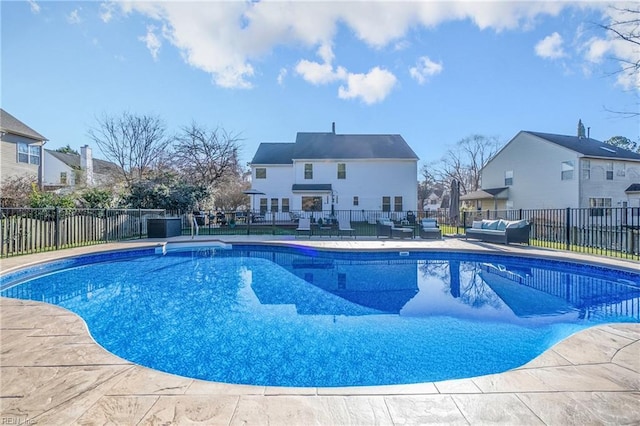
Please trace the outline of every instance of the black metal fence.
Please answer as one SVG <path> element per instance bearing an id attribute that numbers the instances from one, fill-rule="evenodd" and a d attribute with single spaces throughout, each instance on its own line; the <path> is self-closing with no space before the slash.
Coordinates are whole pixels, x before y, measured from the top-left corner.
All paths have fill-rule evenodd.
<path id="1" fill-rule="evenodd" d="M 635 260 L 640 260 L 640 207 L 623 207 L 621 208 L 577 208 L 555 209 L 537 209 L 533 210 L 525 209 L 498 211 L 492 210 L 463 212 L 461 224 L 465 227 L 470 227 L 473 220 L 484 219 L 528 220 L 531 225 L 530 237 L 532 244 L 543 247 L 623 258 Z"/>
<path id="2" fill-rule="evenodd" d="M 423 217 L 431 217 L 437 220 L 444 234 L 464 236 L 464 229 L 471 226 L 473 219 L 527 219 L 531 224 L 530 242 L 536 246 L 636 260 L 640 260 L 640 207 L 629 208 L 615 208 L 508 210 L 460 211 L 459 220 L 452 219 L 447 210 L 415 213 L 411 211 L 389 212 L 366 210 L 301 211 L 278 212 L 256 211 L 221 212 L 217 211 L 189 212 L 168 212 L 164 210 L 120 209 L 34 209 L 0 208 L 0 257 L 31 253 L 138 238 L 147 237 L 147 219 L 166 217 L 180 217 L 182 225 L 182 235 L 296 235 L 300 218 L 310 218 L 311 234 L 319 236 L 340 236 L 340 222 L 354 229 L 349 234 L 358 237 L 377 237 L 377 220 L 384 219 L 392 220 L 398 226 L 414 228 L 414 236 L 419 235 L 418 224 Z"/>

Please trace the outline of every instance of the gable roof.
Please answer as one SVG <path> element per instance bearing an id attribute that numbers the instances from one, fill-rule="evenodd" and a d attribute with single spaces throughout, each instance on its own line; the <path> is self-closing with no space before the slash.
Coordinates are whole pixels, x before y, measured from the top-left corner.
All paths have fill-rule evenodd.
<path id="1" fill-rule="evenodd" d="M 79 154 L 65 153 L 47 149 L 45 151 L 65 164 L 73 169 L 80 170 L 81 168 L 81 157 Z M 114 163 L 103 160 L 92 158 L 93 164 L 93 173 L 104 174 L 111 172 L 118 171 L 119 167 Z"/>
<path id="2" fill-rule="evenodd" d="M 48 139 L 43 136 L 4 110 L 0 108 L 0 129 L 5 132 L 14 134 L 30 138 L 39 141 L 47 141 Z"/>
<path id="3" fill-rule="evenodd" d="M 402 159 L 418 160 L 417 155 L 400 135 L 346 135 L 331 133 L 316 133 L 298 132 L 295 143 L 261 143 L 251 163 L 256 164 L 292 164 L 294 160 L 303 159 Z"/>
<path id="4" fill-rule="evenodd" d="M 295 145 L 292 143 L 261 143 L 251 163 L 258 164 L 293 164 L 293 153 Z"/>
<path id="5" fill-rule="evenodd" d="M 640 160 L 640 154 L 611 145 L 591 138 L 543 133 L 539 132 L 525 131 L 525 132 L 579 153 L 589 157 L 635 160 Z"/>

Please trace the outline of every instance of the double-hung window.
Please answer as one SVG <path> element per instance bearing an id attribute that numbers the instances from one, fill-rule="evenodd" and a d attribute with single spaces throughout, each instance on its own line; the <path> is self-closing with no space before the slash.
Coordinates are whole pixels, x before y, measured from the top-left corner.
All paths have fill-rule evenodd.
<path id="1" fill-rule="evenodd" d="M 581 175 L 582 180 L 590 180 L 591 176 L 591 165 L 590 160 L 586 159 L 581 159 Z"/>
<path id="2" fill-rule="evenodd" d="M 573 161 L 563 161 L 561 165 L 561 180 L 572 180 L 573 178 L 574 165 Z"/>
<path id="3" fill-rule="evenodd" d="M 383 196 L 382 199 L 382 211 L 385 212 L 390 212 L 391 210 L 391 197 L 387 196 Z"/>
<path id="4" fill-rule="evenodd" d="M 346 179 L 346 164 L 344 163 L 338 163 L 337 166 L 337 179 Z"/>
<path id="5" fill-rule="evenodd" d="M 266 173 L 266 168 L 262 167 L 260 167 L 255 169 L 255 175 L 256 179 L 266 179 L 267 171 Z"/>
<path id="6" fill-rule="evenodd" d="M 24 143 L 18 143 L 18 162 L 36 165 L 40 165 L 40 145 L 31 145 Z"/>
<path id="7" fill-rule="evenodd" d="M 394 210 L 395 212 L 399 212 L 403 211 L 403 199 L 401 196 L 398 196 L 394 197 Z"/>
<path id="8" fill-rule="evenodd" d="M 614 176 L 613 169 L 613 162 L 606 162 L 606 168 L 605 166 L 606 176 L 606 180 L 613 180 L 613 174 Z"/>
<path id="9" fill-rule="evenodd" d="M 505 186 L 509 186 L 513 185 L 513 170 L 507 170 L 509 171 L 505 171 L 505 175 L 504 184 Z"/>
<path id="10" fill-rule="evenodd" d="M 313 179 L 313 164 L 309 163 L 306 163 L 304 166 L 304 179 Z"/>

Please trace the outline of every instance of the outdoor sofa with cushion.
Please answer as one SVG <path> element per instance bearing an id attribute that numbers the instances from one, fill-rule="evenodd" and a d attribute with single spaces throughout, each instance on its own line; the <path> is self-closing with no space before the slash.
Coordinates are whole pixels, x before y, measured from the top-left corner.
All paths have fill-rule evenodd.
<path id="1" fill-rule="evenodd" d="M 466 228 L 465 233 L 467 238 L 481 239 L 482 241 L 506 244 L 513 243 L 524 243 L 529 244 L 530 224 L 527 220 L 522 220 L 510 221 L 502 219 L 492 220 L 485 220 L 473 221 L 472 228 Z"/>

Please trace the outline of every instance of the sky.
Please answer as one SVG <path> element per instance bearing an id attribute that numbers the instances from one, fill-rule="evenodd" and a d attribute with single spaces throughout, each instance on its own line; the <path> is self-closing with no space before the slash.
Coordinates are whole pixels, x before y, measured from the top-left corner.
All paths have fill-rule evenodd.
<path id="1" fill-rule="evenodd" d="M 297 132 L 330 132 L 335 121 L 337 134 L 401 134 L 420 159 L 419 166 L 436 163 L 461 139 L 477 134 L 507 142 L 522 130 L 575 135 L 580 118 L 592 137 L 603 141 L 617 135 L 640 141 L 640 117 L 625 118 L 615 111 L 638 111 L 640 83 L 622 72 L 619 59 L 637 61 L 639 52 L 598 25 L 611 23 L 624 3 L 617 2 L 614 9 L 605 3 L 553 1 L 467 1 L 198 1 L 68 2 L 62 1 L 0 1 L 1 37 L 1 107 L 46 137 L 48 150 L 68 146 L 77 150 L 91 142 L 86 133 L 102 115 L 119 115 L 125 112 L 161 117 L 171 135 L 194 123 L 212 130 L 218 128 L 240 139 L 242 165 L 250 162 L 261 142 L 294 142 Z M 94 145 L 94 157 L 105 158 Z"/>

